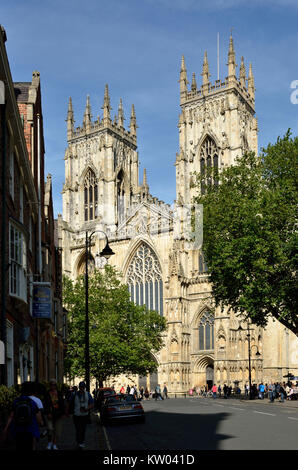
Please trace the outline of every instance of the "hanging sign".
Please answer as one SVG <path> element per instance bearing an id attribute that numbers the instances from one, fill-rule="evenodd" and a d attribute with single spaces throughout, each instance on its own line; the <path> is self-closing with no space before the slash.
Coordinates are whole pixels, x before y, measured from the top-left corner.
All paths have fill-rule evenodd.
<path id="1" fill-rule="evenodd" d="M 32 314 L 34 318 L 40 318 L 51 319 L 52 315 L 52 304 L 51 291 L 50 284 L 44 283 L 33 283 L 33 307 Z"/>

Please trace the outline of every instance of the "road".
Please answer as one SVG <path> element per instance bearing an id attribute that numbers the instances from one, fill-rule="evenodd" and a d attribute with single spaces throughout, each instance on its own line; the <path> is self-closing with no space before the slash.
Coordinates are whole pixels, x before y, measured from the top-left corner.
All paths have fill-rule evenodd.
<path id="1" fill-rule="evenodd" d="M 110 425 L 103 428 L 107 450 L 115 451 L 140 450 L 144 451 L 153 450 L 264 450 L 298 450 L 298 407 L 291 408 L 281 403 L 276 402 L 272 404 L 265 400 L 244 401 L 235 399 L 189 398 L 180 398 L 161 401 L 151 400 L 143 403 L 146 414 L 146 423 L 130 423 Z"/>

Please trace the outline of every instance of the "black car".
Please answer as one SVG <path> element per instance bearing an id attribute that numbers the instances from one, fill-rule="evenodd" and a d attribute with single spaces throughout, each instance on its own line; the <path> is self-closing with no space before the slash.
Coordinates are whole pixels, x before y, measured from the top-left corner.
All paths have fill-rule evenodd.
<path id="1" fill-rule="evenodd" d="M 142 405 L 133 395 L 123 394 L 117 394 L 117 395 L 106 398 L 101 408 L 100 415 L 102 422 L 105 424 L 113 422 L 120 422 L 131 419 L 136 420 L 143 422 L 145 421 L 145 415 L 144 410 Z"/>

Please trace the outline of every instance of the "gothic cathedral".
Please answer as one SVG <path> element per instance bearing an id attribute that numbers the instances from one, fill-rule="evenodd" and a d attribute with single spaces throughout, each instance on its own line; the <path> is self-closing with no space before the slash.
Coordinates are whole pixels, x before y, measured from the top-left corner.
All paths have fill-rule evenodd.
<path id="1" fill-rule="evenodd" d="M 181 63 L 180 86 L 179 150 L 176 155 L 176 199 L 171 207 L 150 194 L 145 171 L 140 182 L 137 146 L 137 125 L 134 104 L 131 109 L 129 130 L 125 130 L 123 107 L 120 99 L 117 117 L 112 120 L 108 86 L 105 87 L 102 118 L 92 121 L 90 104 L 88 96 L 82 126 L 75 128 L 72 103 L 70 98 L 67 116 L 67 136 L 68 146 L 65 153 L 65 182 L 63 188 L 63 215 L 58 216 L 59 242 L 63 252 L 63 272 L 73 278 L 85 272 L 85 235 L 96 231 L 91 244 L 91 263 L 100 268 L 103 264 L 103 260 L 95 255 L 103 248 L 103 232 L 107 234 L 109 243 L 115 254 L 109 262 L 123 273 L 133 301 L 156 310 L 167 319 L 168 327 L 164 340 L 165 346 L 155 358 L 158 365 L 158 374 L 145 379 L 153 389 L 156 383 L 167 384 L 169 393 L 182 394 L 192 387 L 215 383 L 244 386 L 249 377 L 247 331 L 238 329 L 247 327 L 233 313 L 214 308 L 207 266 L 200 246 L 194 246 L 188 242 L 187 208 L 191 208 L 196 191 L 193 185 L 193 172 L 204 172 L 205 166 L 223 167 L 234 164 L 236 158 L 248 150 L 257 151 L 258 124 L 255 115 L 255 95 L 254 80 L 251 64 L 247 75 L 242 56 L 238 77 L 233 41 L 230 36 L 228 56 L 228 75 L 224 81 L 217 79 L 213 85 L 209 79 L 209 66 L 206 52 L 203 61 L 202 84 L 198 87 L 194 73 L 189 88 L 184 56 Z M 298 354 L 297 337 L 276 321 L 272 321 L 265 330 L 254 326 L 250 334 L 252 383 L 284 381 L 283 376 L 290 371 L 297 374 Z M 144 378 L 139 378 L 139 385 L 144 383 Z"/>

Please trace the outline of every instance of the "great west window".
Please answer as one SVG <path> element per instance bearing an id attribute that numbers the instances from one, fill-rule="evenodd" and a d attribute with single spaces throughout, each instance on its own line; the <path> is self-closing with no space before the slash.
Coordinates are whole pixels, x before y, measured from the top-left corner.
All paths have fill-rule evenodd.
<path id="1" fill-rule="evenodd" d="M 138 305 L 145 305 L 148 309 L 157 311 L 163 316 L 163 285 L 160 265 L 156 255 L 148 245 L 142 244 L 138 249 L 134 256 L 128 269 L 127 278 L 131 299 L 134 302 Z"/>

